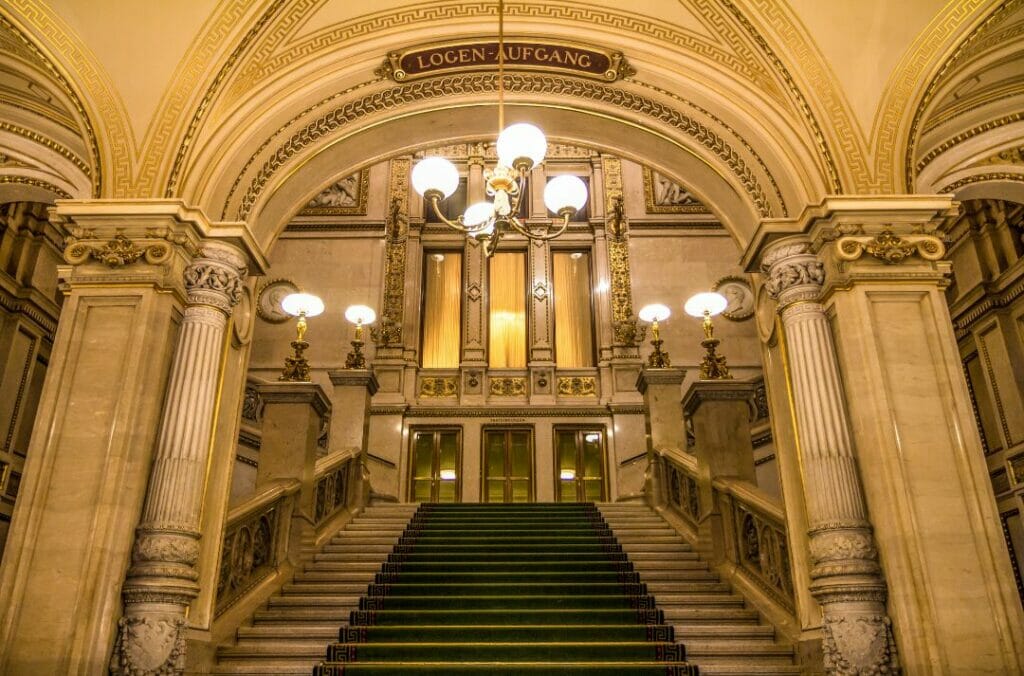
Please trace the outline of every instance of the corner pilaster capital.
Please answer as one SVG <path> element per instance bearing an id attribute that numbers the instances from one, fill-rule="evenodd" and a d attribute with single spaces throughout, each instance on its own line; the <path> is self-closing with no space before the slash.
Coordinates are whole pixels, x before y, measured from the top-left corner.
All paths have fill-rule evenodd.
<path id="1" fill-rule="evenodd" d="M 364 387 L 372 397 L 379 390 L 379 383 L 374 373 L 367 369 L 334 369 L 328 371 L 328 375 L 333 385 L 337 387 Z"/>
<path id="2" fill-rule="evenodd" d="M 739 401 L 747 404 L 750 410 L 750 421 L 756 420 L 758 414 L 756 401 L 759 382 L 724 380 L 699 380 L 693 382 L 687 390 L 682 400 L 682 407 L 685 416 L 690 417 L 705 403 L 726 401 L 731 402 Z"/>
<path id="3" fill-rule="evenodd" d="M 258 385 L 258 390 L 265 407 L 276 404 L 307 404 L 316 412 L 318 416 L 323 417 L 331 412 L 332 405 L 322 387 L 318 383 L 282 381 L 283 382 L 266 382 Z"/>
<path id="4" fill-rule="evenodd" d="M 636 385 L 637 389 L 641 394 L 645 394 L 650 386 L 672 386 L 679 387 L 685 379 L 686 371 L 684 368 L 675 367 L 655 368 L 644 366 L 640 371 L 637 378 Z"/>
<path id="5" fill-rule="evenodd" d="M 146 285 L 177 293 L 183 301 L 191 301 L 189 288 L 199 281 L 186 279 L 186 271 L 198 261 L 211 258 L 231 276 L 243 279 L 249 274 L 262 274 L 267 268 L 266 257 L 245 223 L 212 223 L 200 209 L 190 207 L 180 200 L 94 200 L 64 200 L 50 212 L 50 221 L 63 240 L 63 257 L 68 266 L 60 270 L 65 289 L 81 286 Z M 233 305 L 232 294 L 228 294 L 220 303 L 208 302 L 228 312 Z"/>

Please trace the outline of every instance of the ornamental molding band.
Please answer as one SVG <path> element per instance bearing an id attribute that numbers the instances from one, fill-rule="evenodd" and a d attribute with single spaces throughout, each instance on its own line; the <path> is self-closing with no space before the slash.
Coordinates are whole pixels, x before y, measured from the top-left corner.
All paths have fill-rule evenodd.
<path id="1" fill-rule="evenodd" d="M 457 376 L 421 376 L 419 384 L 419 392 L 418 396 L 422 398 L 436 398 L 453 397 L 458 394 Z"/>
<path id="2" fill-rule="evenodd" d="M 887 264 L 897 264 L 912 256 L 917 255 L 928 261 L 941 260 L 945 253 L 945 247 L 941 239 L 935 235 L 925 234 L 897 235 L 891 230 L 887 229 L 873 236 L 869 235 L 842 236 L 836 242 L 836 253 L 839 260 L 852 261 L 859 259 L 865 252 Z"/>
<path id="3" fill-rule="evenodd" d="M 69 244 L 65 250 L 64 255 L 65 261 L 73 265 L 78 265 L 90 259 L 96 260 L 112 268 L 125 266 L 137 262 L 140 258 L 144 258 L 146 263 L 155 265 L 166 261 L 171 252 L 170 246 L 164 243 L 152 244 L 144 248 L 137 246 L 131 239 L 120 233 L 103 245 L 80 242 L 75 242 L 75 237 L 68 237 L 65 242 Z"/>
<path id="4" fill-rule="evenodd" d="M 592 376 L 579 377 L 578 375 L 571 377 L 558 377 L 557 390 L 558 395 L 563 396 L 584 397 L 593 396 L 597 396 L 597 388 L 596 377 Z"/>
<path id="5" fill-rule="evenodd" d="M 265 144 L 250 157 L 236 178 L 224 201 L 221 217 L 226 220 L 233 204 L 237 204 L 234 216 L 236 220 L 247 220 L 273 177 L 287 164 L 311 147 L 321 144 L 338 131 L 371 115 L 384 114 L 406 105 L 460 95 L 483 95 L 497 93 L 497 75 L 492 73 L 470 73 L 442 77 L 426 78 L 421 81 L 404 83 L 340 104 L 335 94 L 306 110 L 322 110 L 329 102 L 336 105 L 297 128 L 275 148 Z M 632 116 L 639 115 L 674 129 L 681 135 L 688 137 L 729 168 L 760 217 L 768 218 L 776 215 L 776 210 L 748 159 L 760 162 L 747 147 L 742 153 L 729 141 L 719 135 L 702 119 L 697 119 L 665 104 L 633 92 L 611 87 L 605 83 L 560 76 L 512 72 L 505 75 L 505 91 L 526 95 L 555 95 L 612 106 Z M 304 118 L 305 112 L 278 129 L 281 134 Z M 236 198 L 239 187 L 248 182 L 242 197 Z M 249 171 L 261 158 L 262 162 L 256 171 Z M 785 214 L 785 204 L 780 202 L 779 209 Z M 769 183 L 775 179 L 768 173 Z"/>
<path id="6" fill-rule="evenodd" d="M 232 246 L 207 244 L 193 263 L 187 267 L 183 273 L 189 305 L 208 305 L 229 315 L 241 299 L 247 271 L 243 255 Z"/>
<path id="7" fill-rule="evenodd" d="M 527 41 L 512 39 L 504 42 L 504 67 L 508 69 L 567 73 L 611 82 L 634 75 L 636 71 L 629 65 L 621 52 L 560 42 Z M 498 41 L 471 41 L 439 44 L 388 53 L 382 65 L 375 70 L 376 76 L 400 82 L 448 72 L 492 71 L 498 66 Z"/>
<path id="8" fill-rule="evenodd" d="M 489 379 L 489 394 L 493 396 L 526 396 L 527 392 L 527 377 L 493 377 Z"/>

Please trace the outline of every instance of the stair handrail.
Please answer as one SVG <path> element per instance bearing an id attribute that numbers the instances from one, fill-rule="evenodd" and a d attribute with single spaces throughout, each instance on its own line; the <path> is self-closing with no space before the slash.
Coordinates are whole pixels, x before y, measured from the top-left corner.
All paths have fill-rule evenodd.
<path id="1" fill-rule="evenodd" d="M 750 482 L 730 477 L 720 477 L 713 480 L 712 484 L 715 490 L 729 495 L 755 509 L 765 516 L 777 522 L 785 530 L 786 520 L 784 508 L 775 497 Z"/>

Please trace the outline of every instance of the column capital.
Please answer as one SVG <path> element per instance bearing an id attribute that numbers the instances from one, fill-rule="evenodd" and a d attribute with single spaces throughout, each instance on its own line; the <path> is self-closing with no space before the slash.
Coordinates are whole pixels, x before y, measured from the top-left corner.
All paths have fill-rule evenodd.
<path id="1" fill-rule="evenodd" d="M 740 401 L 746 403 L 750 409 L 750 422 L 757 417 L 756 396 L 759 383 L 747 381 L 723 380 L 699 380 L 693 382 L 689 387 L 682 400 L 683 413 L 688 417 L 692 416 L 705 402 L 716 401 Z"/>

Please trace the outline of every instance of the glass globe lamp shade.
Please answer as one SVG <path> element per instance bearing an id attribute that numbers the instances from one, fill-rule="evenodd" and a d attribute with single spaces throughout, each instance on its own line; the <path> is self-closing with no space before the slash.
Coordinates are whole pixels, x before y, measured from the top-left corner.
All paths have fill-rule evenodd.
<path id="1" fill-rule="evenodd" d="M 325 308 L 323 301 L 318 297 L 314 295 L 305 293 L 294 293 L 286 296 L 281 302 L 282 309 L 287 313 L 294 316 L 298 316 L 303 314 L 307 317 L 313 317 L 321 314 Z"/>
<path id="2" fill-rule="evenodd" d="M 347 307 L 344 317 L 350 322 L 356 324 L 369 324 L 376 320 L 376 312 L 371 308 L 364 305 L 355 305 Z"/>
<path id="3" fill-rule="evenodd" d="M 483 225 L 489 220 L 494 217 L 495 211 L 493 203 L 485 201 L 481 201 L 474 204 L 467 208 L 463 216 L 463 221 L 466 227 L 474 228 Z"/>
<path id="4" fill-rule="evenodd" d="M 706 310 L 712 316 L 717 315 L 724 311 L 728 304 L 727 299 L 720 294 L 713 292 L 703 292 L 694 295 L 685 302 L 684 311 L 688 314 L 695 317 L 703 317 Z"/>
<path id="5" fill-rule="evenodd" d="M 417 163 L 410 174 L 414 189 L 422 196 L 429 190 L 439 190 L 445 199 L 455 192 L 459 184 L 458 170 L 451 162 L 444 158 L 438 157 L 428 157 Z"/>
<path id="6" fill-rule="evenodd" d="M 643 307 L 638 314 L 639 318 L 643 321 L 648 322 L 662 321 L 666 319 L 670 316 L 671 312 L 669 308 L 662 304 L 650 304 Z"/>
<path id="7" fill-rule="evenodd" d="M 499 135 L 497 141 L 497 153 L 500 164 L 511 167 L 514 161 L 521 158 L 528 158 L 532 163 L 531 167 L 543 161 L 546 153 L 546 139 L 542 131 L 534 125 L 526 123 L 517 123 L 505 128 Z"/>
<path id="8" fill-rule="evenodd" d="M 587 199 L 587 188 L 585 184 L 579 177 L 572 175 L 562 175 L 551 179 L 545 187 L 544 196 L 545 204 L 550 211 L 558 213 L 565 208 L 570 207 L 578 211 L 583 207 Z"/>

